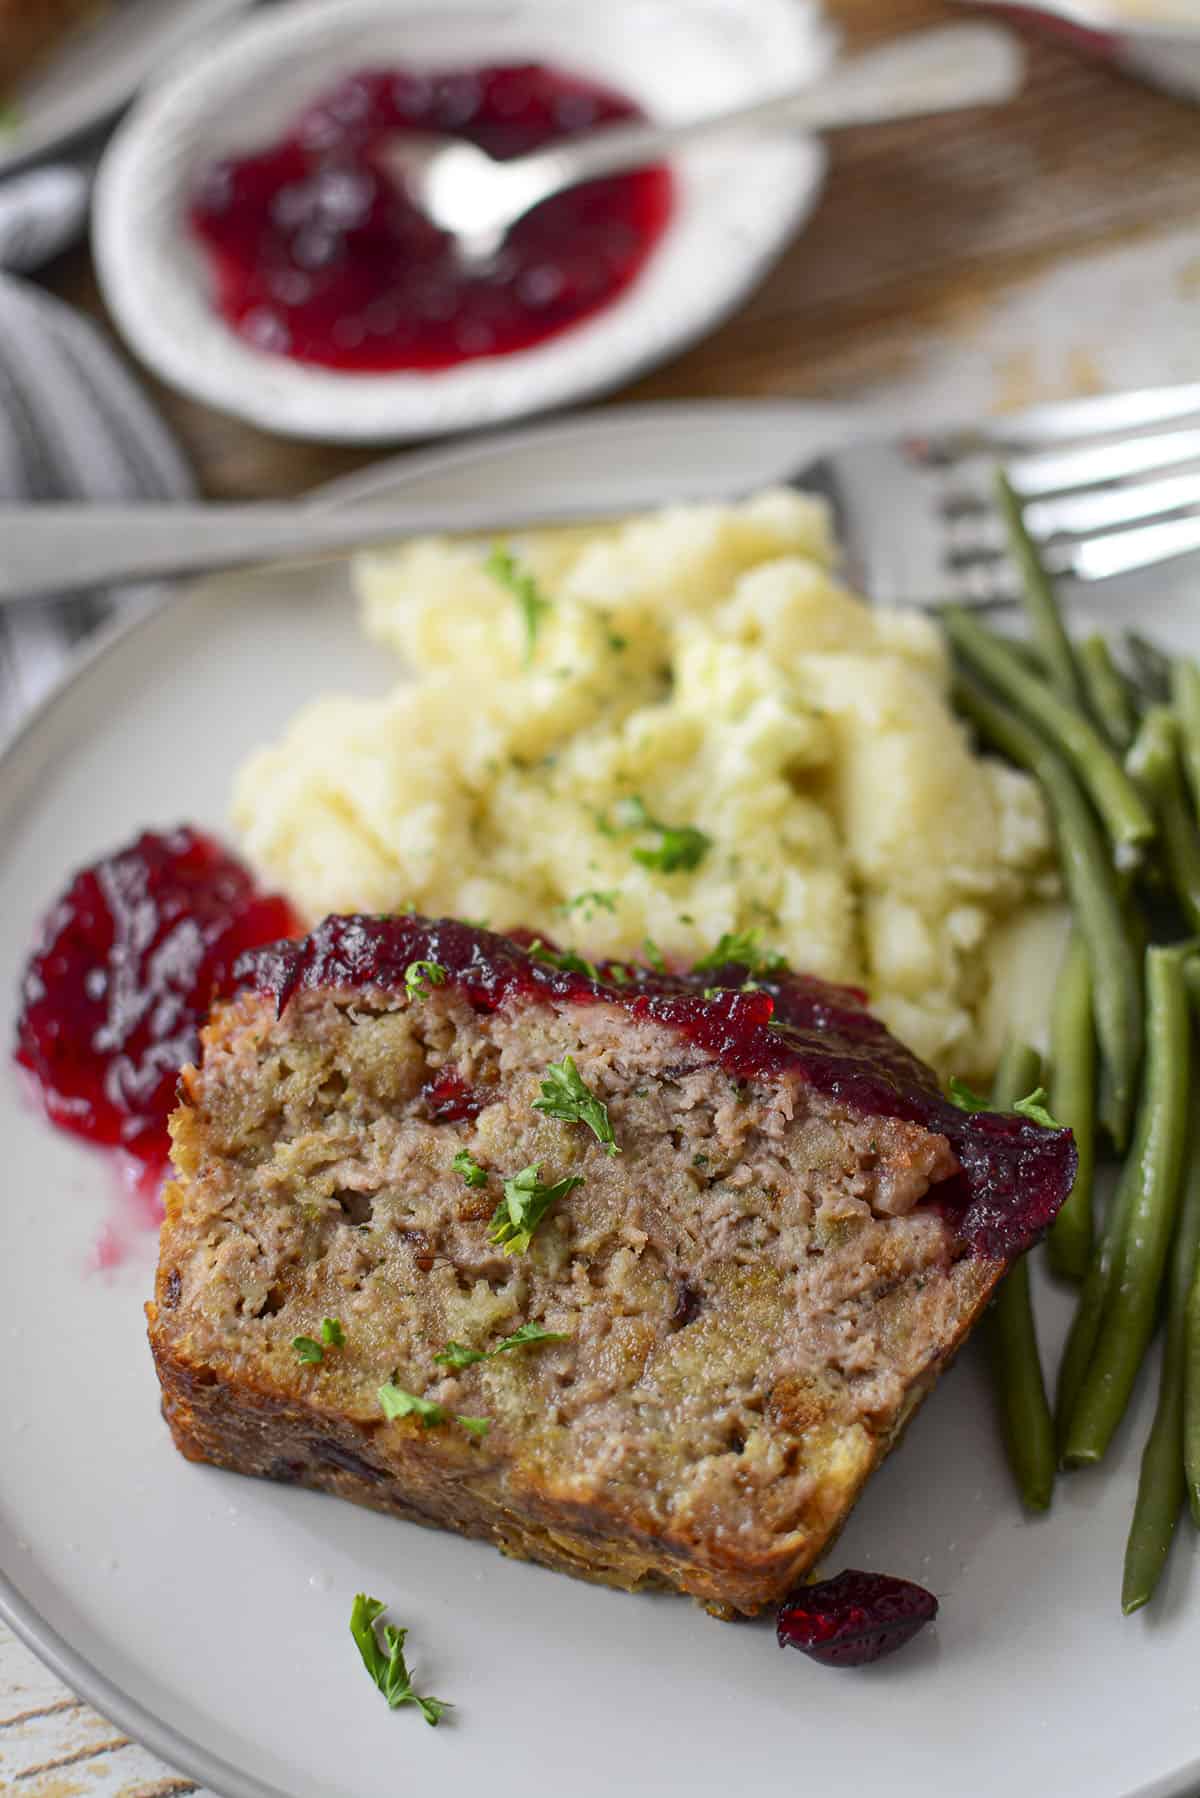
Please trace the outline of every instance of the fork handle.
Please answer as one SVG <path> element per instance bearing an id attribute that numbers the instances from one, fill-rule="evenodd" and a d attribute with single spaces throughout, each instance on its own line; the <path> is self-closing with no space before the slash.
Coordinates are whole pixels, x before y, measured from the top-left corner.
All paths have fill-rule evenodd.
<path id="1" fill-rule="evenodd" d="M 633 495 L 626 506 L 612 500 L 601 506 L 544 507 L 516 517 L 512 508 L 385 504 L 332 510 L 273 504 L 142 504 L 135 506 L 72 504 L 0 506 L 0 604 L 177 575 L 193 575 L 260 563 L 296 563 L 427 533 L 482 534 L 619 516 L 637 502 Z"/>
<path id="2" fill-rule="evenodd" d="M 834 66 L 808 87 L 790 90 L 723 112 L 687 120 L 607 126 L 528 154 L 503 166 L 511 174 L 535 171 L 543 187 L 562 186 L 641 166 L 691 142 L 706 143 L 720 137 L 780 128 L 810 131 L 891 121 L 1006 101 L 1019 89 L 1024 67 L 1022 51 L 1012 34 L 990 23 L 968 23 L 920 30 Z"/>

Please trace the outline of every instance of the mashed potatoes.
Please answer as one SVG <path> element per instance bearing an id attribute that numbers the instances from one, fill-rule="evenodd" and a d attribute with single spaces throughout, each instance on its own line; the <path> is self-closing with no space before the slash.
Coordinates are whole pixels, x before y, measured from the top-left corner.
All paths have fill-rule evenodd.
<path id="1" fill-rule="evenodd" d="M 699 960 L 725 932 L 750 930 L 796 967 L 867 986 L 877 1010 L 901 1038 L 943 1070 L 986 1072 L 996 1029 L 986 1027 L 991 941 L 1019 936 L 1033 896 L 1053 891 L 1052 842 L 1039 792 L 1026 777 L 975 755 L 948 706 L 945 656 L 936 626 L 917 614 L 869 610 L 834 579 L 826 513 L 814 499 L 773 490 L 740 505 L 676 508 L 614 526 L 528 534 L 508 543 L 517 571 L 537 583 L 524 599 L 486 566 L 488 546 L 430 539 L 360 561 L 357 574 L 367 632 L 406 666 L 389 698 L 324 697 L 303 710 L 281 742 L 252 756 L 235 783 L 234 815 L 253 860 L 314 919 L 330 910 L 407 908 L 535 929 L 596 956 L 644 957 L 647 938 L 669 959 Z"/>

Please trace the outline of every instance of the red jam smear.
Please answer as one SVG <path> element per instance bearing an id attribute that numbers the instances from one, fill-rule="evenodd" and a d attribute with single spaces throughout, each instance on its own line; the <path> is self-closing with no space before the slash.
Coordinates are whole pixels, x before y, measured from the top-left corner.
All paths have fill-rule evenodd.
<path id="1" fill-rule="evenodd" d="M 777 1614 L 777 1637 L 780 1647 L 794 1647 L 827 1666 L 860 1666 L 873 1662 L 901 1648 L 938 1615 L 938 1599 L 919 1584 L 885 1574 L 847 1570 L 835 1577 L 800 1589 L 781 1606 Z"/>
<path id="2" fill-rule="evenodd" d="M 436 229 L 380 167 L 374 153 L 384 135 L 405 131 L 442 133 L 472 142 L 497 158 L 509 158 L 602 124 L 643 116 L 629 98 L 553 68 L 526 64 L 423 73 L 400 68 L 366 69 L 351 75 L 308 107 L 281 141 L 252 156 L 213 164 L 200 177 L 190 209 L 190 226 L 210 257 L 219 312 L 254 347 L 307 363 L 356 372 L 444 369 L 483 356 L 507 354 L 537 345 L 611 304 L 635 280 L 663 234 L 672 210 L 672 177 L 657 166 L 588 183 L 545 201 L 516 223 L 491 266 L 473 273 L 463 269 L 450 238 Z"/>
<path id="3" fill-rule="evenodd" d="M 935 1203 L 954 1215 L 959 1236 L 976 1254 L 1006 1260 L 1032 1246 L 1052 1220 L 1073 1185 L 1078 1157 L 1070 1130 L 1050 1130 L 1017 1115 L 961 1111 L 941 1094 L 935 1075 L 868 1013 L 861 992 L 788 971 L 764 977 L 754 990 L 742 991 L 750 970 L 737 964 L 698 973 L 662 972 L 631 964 L 599 963 L 595 977 L 534 958 L 516 941 L 455 921 L 408 917 L 330 916 L 306 939 L 276 944 L 244 956 L 236 971 L 251 987 L 274 994 L 280 1013 L 298 990 L 331 987 L 404 989 L 407 965 L 418 960 L 436 961 L 479 1011 L 525 1000 L 614 1003 L 670 1026 L 735 1079 L 774 1079 L 790 1071 L 860 1114 L 903 1118 L 945 1135 L 957 1155 L 961 1171 L 935 1188 Z M 723 989 L 706 999 L 704 988 Z"/>
<path id="4" fill-rule="evenodd" d="M 258 892 L 248 871 L 209 836 L 182 827 L 166 834 L 144 833 L 133 843 L 78 872 L 43 924 L 42 935 L 23 976 L 15 1058 L 35 1076 L 47 1115 L 59 1126 L 94 1143 L 121 1147 L 151 1167 L 165 1164 L 169 1145 L 165 1123 L 176 1102 L 178 1071 L 199 1052 L 198 1030 L 212 1003 L 235 991 L 234 966 L 245 951 L 301 928 L 286 900 Z"/>

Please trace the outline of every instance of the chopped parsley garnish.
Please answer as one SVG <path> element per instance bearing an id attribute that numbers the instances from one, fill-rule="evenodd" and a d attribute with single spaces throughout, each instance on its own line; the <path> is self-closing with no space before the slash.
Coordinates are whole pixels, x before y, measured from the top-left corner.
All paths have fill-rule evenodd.
<path id="1" fill-rule="evenodd" d="M 448 1342 L 445 1349 L 434 1357 L 435 1362 L 449 1367 L 456 1371 L 522 1347 L 547 1342 L 560 1342 L 568 1339 L 564 1334 L 545 1330 L 540 1324 L 530 1321 L 486 1351 L 473 1349 L 455 1341 Z"/>
<path id="2" fill-rule="evenodd" d="M 599 908 L 615 914 L 619 893 L 618 889 L 608 890 L 589 890 L 581 892 L 564 903 L 563 911 L 582 910 L 586 919 L 590 920 Z"/>
<path id="3" fill-rule="evenodd" d="M 444 1406 L 400 1389 L 392 1381 L 378 1388 L 378 1400 L 388 1421 L 411 1415 L 419 1416 L 423 1425 L 428 1428 L 445 1423 L 449 1415 Z M 468 1417 L 456 1414 L 453 1420 L 474 1435 L 483 1435 L 488 1427 L 488 1420 Z M 451 1344 L 449 1348 L 461 1350 L 462 1345 Z M 443 1360 L 444 1356 L 437 1356 L 435 1360 Z"/>
<path id="4" fill-rule="evenodd" d="M 556 951 L 549 949 L 542 939 L 536 937 L 529 945 L 527 951 L 530 957 L 565 972 L 577 972 L 598 983 L 600 978 L 596 965 L 572 951 Z"/>
<path id="5" fill-rule="evenodd" d="M 672 826 L 652 817 L 641 797 L 636 795 L 621 800 L 616 809 L 620 824 L 627 830 L 636 830 L 654 833 L 658 840 L 652 847 L 636 847 L 631 851 L 633 859 L 644 867 L 665 873 L 695 870 L 712 845 L 712 840 L 706 833 L 691 825 Z"/>
<path id="6" fill-rule="evenodd" d="M 655 971 L 661 974 L 666 974 L 665 961 L 661 951 L 653 939 L 646 937 L 643 941 L 642 946 L 647 962 Z"/>
<path id="7" fill-rule="evenodd" d="M 1048 1094 L 1045 1088 L 1039 1086 L 1032 1093 L 1016 1102 L 1012 1108 L 1014 1112 L 1044 1127 L 1052 1129 L 1060 1129 L 1064 1127 L 1053 1116 L 1047 1106 Z"/>
<path id="8" fill-rule="evenodd" d="M 957 1077 L 952 1077 L 949 1082 L 948 1095 L 952 1103 L 959 1109 L 969 1113 L 986 1111 L 991 1108 L 988 1100 L 976 1093 L 963 1081 Z"/>
<path id="9" fill-rule="evenodd" d="M 322 1341 L 324 1345 L 340 1348 L 345 1346 L 345 1336 L 342 1324 L 339 1320 L 327 1317 L 323 1319 L 321 1329 Z"/>
<path id="10" fill-rule="evenodd" d="M 419 1696 L 413 1689 L 403 1653 L 407 1630 L 384 1625 L 385 1653 L 379 1642 L 375 1624 L 387 1607 L 380 1601 L 361 1593 L 355 1597 L 351 1614 L 350 1629 L 364 1665 L 392 1709 L 411 1703 L 417 1706 L 430 1726 L 436 1726 L 450 1705 L 436 1698 Z"/>
<path id="11" fill-rule="evenodd" d="M 545 1185 L 538 1179 L 541 1163 L 534 1163 L 504 1183 L 504 1197 L 493 1216 L 489 1233 L 492 1241 L 501 1246 L 508 1255 L 526 1252 L 540 1223 L 553 1204 L 583 1182 L 580 1176 L 569 1176 L 552 1185 Z"/>
<path id="12" fill-rule="evenodd" d="M 532 1101 L 533 1107 L 549 1117 L 566 1122 L 579 1122 L 588 1126 L 610 1156 L 621 1153 L 616 1143 L 606 1104 L 595 1096 L 579 1074 L 572 1056 L 566 1055 L 561 1063 L 548 1063 L 541 1085 L 541 1097 Z"/>
<path id="13" fill-rule="evenodd" d="M 444 966 L 431 961 L 419 960 L 408 964 L 405 973 L 405 986 L 409 999 L 415 1002 L 429 997 L 431 986 L 439 986 L 445 983 L 448 971 Z"/>
<path id="14" fill-rule="evenodd" d="M 378 1388 L 378 1399 L 385 1416 L 389 1421 L 411 1415 L 419 1416 L 426 1428 L 445 1422 L 447 1414 L 443 1406 L 398 1388 L 392 1381 Z"/>
<path id="15" fill-rule="evenodd" d="M 1047 1128 L 1058 1129 L 1064 1128 L 1052 1115 L 1047 1106 L 1048 1092 L 1041 1086 L 1011 1106 L 1011 1112 Z M 960 1079 L 953 1077 L 949 1082 L 949 1098 L 957 1108 L 972 1113 L 995 1110 L 989 1101 L 976 1093 Z"/>
<path id="16" fill-rule="evenodd" d="M 742 932 L 724 933 L 713 950 L 693 965 L 693 972 L 716 971 L 730 965 L 745 966 L 753 975 L 774 972 L 786 965 L 784 957 L 775 952 L 764 952 L 760 947 L 758 929 Z"/>
<path id="17" fill-rule="evenodd" d="M 508 1336 L 502 1339 L 489 1353 L 489 1358 L 522 1347 L 544 1342 L 561 1342 L 569 1339 L 563 1333 L 548 1331 L 535 1321 L 530 1321 Z"/>
<path id="18" fill-rule="evenodd" d="M 480 1188 L 486 1186 L 488 1178 L 487 1172 L 475 1160 L 468 1150 L 464 1149 L 456 1154 L 452 1163 L 453 1169 L 460 1174 L 469 1188 Z"/>
<path id="19" fill-rule="evenodd" d="M 529 667 L 532 663 L 538 635 L 543 617 L 553 610 L 552 603 L 542 593 L 532 573 L 520 565 L 510 551 L 500 545 L 495 545 L 485 564 L 485 571 L 511 592 L 518 605 L 525 633 L 524 666 Z"/>
<path id="20" fill-rule="evenodd" d="M 321 1344 L 310 1337 L 299 1335 L 292 1339 L 292 1346 L 301 1364 L 311 1365 L 319 1363 L 323 1360 L 323 1349 Z"/>
<path id="21" fill-rule="evenodd" d="M 488 1358 L 484 1351 L 473 1349 L 452 1339 L 446 1345 L 444 1349 L 434 1356 L 434 1361 L 455 1371 L 459 1371 Z"/>

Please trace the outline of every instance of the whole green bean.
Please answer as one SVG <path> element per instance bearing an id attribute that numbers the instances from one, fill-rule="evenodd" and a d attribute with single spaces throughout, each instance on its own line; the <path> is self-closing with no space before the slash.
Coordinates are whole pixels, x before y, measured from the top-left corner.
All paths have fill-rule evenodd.
<path id="1" fill-rule="evenodd" d="M 1190 1027 L 1182 965 L 1186 951 L 1151 946 L 1146 953 L 1147 1061 L 1140 1109 L 1147 1115 L 1143 1151 L 1136 1161 L 1127 1221 L 1117 1248 L 1108 1298 L 1091 1360 L 1067 1428 L 1064 1457 L 1070 1466 L 1096 1462 L 1102 1457 L 1123 1414 L 1153 1328 L 1168 1249 L 1179 1207 L 1188 1125 Z"/>
<path id="2" fill-rule="evenodd" d="M 1194 811 L 1200 811 L 1200 665 L 1188 658 L 1172 659 L 1170 670 L 1170 688 L 1172 704 L 1179 722 L 1183 758 Z"/>
<path id="3" fill-rule="evenodd" d="M 1126 1146 L 1142 1049 L 1142 994 L 1140 965 L 1129 941 L 1118 880 L 1096 821 L 1069 768 L 1033 727 L 968 680 L 960 679 L 956 687 L 957 703 L 987 741 L 1033 774 L 1043 788 L 1055 825 L 1061 865 L 1079 929 L 1086 940 L 1093 977 L 1093 1005 L 1105 1080 L 1102 1119 L 1119 1151 Z"/>
<path id="4" fill-rule="evenodd" d="M 998 470 L 995 479 L 996 500 L 1006 526 L 1010 550 L 1018 566 L 1022 579 L 1023 603 L 1033 637 L 1053 689 L 1067 705 L 1084 710 L 1086 697 L 1070 639 L 1065 628 L 1054 588 L 1036 547 L 1025 526 L 1022 504 L 1002 470 Z"/>
<path id="5" fill-rule="evenodd" d="M 1045 1510 L 1050 1504 L 1055 1472 L 1054 1432 L 1040 1362 L 1030 1295 L 1028 1256 L 1021 1256 L 1002 1281 L 987 1315 L 985 1333 L 994 1387 L 1008 1459 L 1024 1505 L 1033 1510 Z M 1007 1110 L 1039 1085 L 1040 1059 L 1031 1047 L 1014 1041 L 1007 1046 L 993 1085 L 992 1103 L 995 1110 Z"/>
<path id="6" fill-rule="evenodd" d="M 1118 1249 L 1128 1221 L 1135 1185 L 1134 1172 L 1143 1149 L 1142 1132 L 1137 1132 L 1107 1212 L 1103 1231 L 1094 1243 L 1091 1257 L 1059 1366 L 1056 1386 L 1055 1419 L 1060 1462 L 1064 1453 L 1069 1426 L 1092 1359 L 1111 1288 Z"/>
<path id="7" fill-rule="evenodd" d="M 1086 942 L 1079 928 L 1073 927 L 1055 989 L 1051 1021 L 1051 1109 L 1055 1117 L 1073 1130 L 1078 1156 L 1078 1169 L 1072 1189 L 1052 1225 L 1047 1239 L 1051 1269 L 1062 1278 L 1081 1283 L 1087 1271 L 1092 1243 L 1092 1196 L 1095 1156 L 1096 1054 L 1092 1007 L 1092 977 Z"/>
<path id="8" fill-rule="evenodd" d="M 967 610 L 952 606 L 941 612 L 943 626 L 952 644 L 963 660 L 1027 721 L 1036 727 L 1067 761 L 1094 802 L 1112 840 L 1119 867 L 1136 866 L 1141 848 L 1155 836 L 1154 817 L 1121 763 L 1082 712 L 1064 701 L 1047 683 L 1029 670 L 1005 643 L 980 626 Z"/>
<path id="9" fill-rule="evenodd" d="M 1156 645 L 1135 631 L 1126 631 L 1123 636 L 1128 657 L 1132 664 L 1133 684 L 1146 704 L 1166 703 L 1170 696 L 1171 659 Z"/>
<path id="10" fill-rule="evenodd" d="M 1127 771 L 1137 780 L 1156 809 L 1170 882 L 1184 916 L 1192 930 L 1200 930 L 1200 834 L 1185 785 L 1179 757 L 1179 731 L 1177 718 L 1169 707 L 1153 706 L 1145 713 L 1134 742 L 1126 758 Z"/>
<path id="11" fill-rule="evenodd" d="M 1164 1568 L 1185 1494 L 1184 1443 L 1185 1393 L 1187 1375 L 1189 1311 L 1200 1249 L 1200 1126 L 1197 1115 L 1200 1094 L 1194 1081 L 1191 1094 L 1192 1120 L 1189 1136 L 1185 1185 L 1171 1250 L 1164 1343 L 1156 1412 L 1142 1458 L 1136 1502 L 1125 1554 L 1122 1594 L 1122 1610 L 1127 1615 L 1144 1605 L 1152 1596 Z"/>
<path id="12" fill-rule="evenodd" d="M 1128 749 L 1136 733 L 1137 716 L 1129 688 L 1113 658 L 1106 639 L 1097 633 L 1085 638 L 1075 645 L 1075 657 L 1088 700 L 1090 710 L 1113 749 L 1122 754 Z"/>

